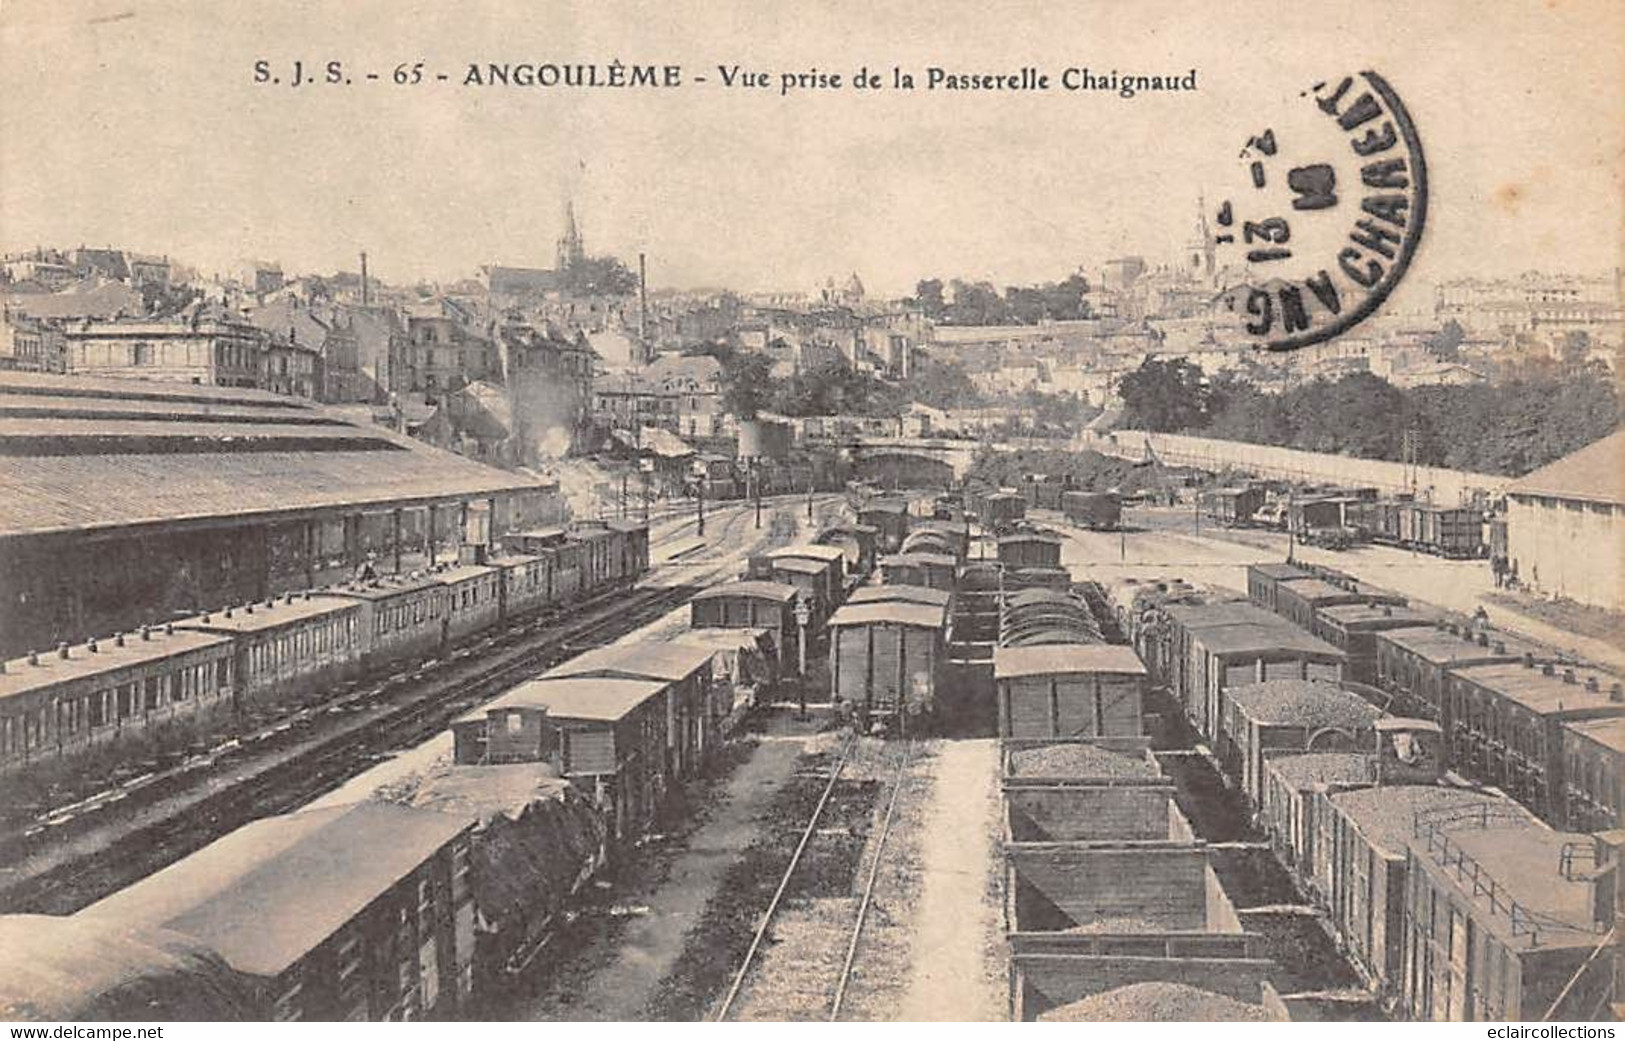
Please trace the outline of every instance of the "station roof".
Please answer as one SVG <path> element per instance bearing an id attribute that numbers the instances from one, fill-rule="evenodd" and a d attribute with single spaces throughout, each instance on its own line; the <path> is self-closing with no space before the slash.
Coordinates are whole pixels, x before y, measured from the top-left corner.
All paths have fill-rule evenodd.
<path id="1" fill-rule="evenodd" d="M 886 624 L 938 629 L 946 624 L 946 611 L 942 606 L 910 602 L 874 602 L 842 606 L 829 620 L 829 626 L 836 627 Z"/>
<path id="2" fill-rule="evenodd" d="M 316 594 L 290 595 L 250 604 L 240 605 L 191 617 L 174 623 L 175 628 L 238 633 L 256 632 L 288 625 L 308 619 L 357 610 L 354 601 L 346 598 Z"/>
<path id="3" fill-rule="evenodd" d="M 1538 715 L 1575 713 L 1625 715 L 1625 702 L 1613 700 L 1607 687 L 1616 681 L 1612 677 L 1576 672 L 1574 682 L 1565 680 L 1563 667 L 1556 668 L 1552 675 L 1546 675 L 1541 666 L 1529 667 L 1520 662 L 1467 665 L 1454 670 L 1455 676 L 1511 701 Z M 1598 690 L 1589 690 L 1585 684 L 1588 675 L 1598 681 Z"/>
<path id="4" fill-rule="evenodd" d="M 113 638 L 98 639 L 96 652 L 89 651 L 88 644 L 75 645 L 69 648 L 70 657 L 63 659 L 54 648 L 37 653 L 38 664 L 30 664 L 26 656 L 6 662 L 5 672 L 0 674 L 0 701 L 26 693 L 81 679 L 153 663 L 189 652 L 229 646 L 230 640 L 226 636 L 178 628 L 169 634 L 160 627 L 149 629 L 147 640 L 138 632 L 124 635 L 124 647 L 119 647 Z"/>
<path id="5" fill-rule="evenodd" d="M 700 601 L 733 597 L 745 597 L 770 600 L 787 603 L 792 601 L 798 596 L 798 590 L 794 586 L 782 583 L 751 580 L 743 580 L 724 583 L 709 587 L 696 594 L 691 600 Z"/>
<path id="6" fill-rule="evenodd" d="M 853 590 L 847 600 L 848 604 L 898 602 L 910 602 L 945 607 L 951 602 L 951 594 L 945 590 L 909 584 L 890 583 L 879 585 L 865 585 Z"/>
<path id="7" fill-rule="evenodd" d="M 650 699 L 660 695 L 667 689 L 667 682 L 599 677 L 556 677 L 545 676 L 524 683 L 462 716 L 457 723 L 485 719 L 490 711 L 517 708 L 544 708 L 553 719 L 612 723 L 618 721 Z"/>
<path id="8" fill-rule="evenodd" d="M 996 648 L 994 654 L 994 679 L 1007 679 L 1046 674 L 1105 673 L 1142 676 L 1147 674 L 1146 667 L 1134 650 L 1126 646 L 1106 644 L 1055 644 L 1049 645 Z"/>
<path id="9" fill-rule="evenodd" d="M 1227 688 L 1225 694 L 1250 720 L 1265 725 L 1300 726 L 1344 726 L 1356 728 L 1370 726 L 1382 713 L 1367 701 L 1333 683 L 1315 680 L 1276 679 Z"/>
<path id="10" fill-rule="evenodd" d="M 49 376 L 0 371 L 0 537 L 294 514 L 349 507 L 390 507 L 542 487 L 538 482 L 499 471 L 371 424 L 354 423 L 338 410 L 266 392 L 154 381 Z"/>
<path id="11" fill-rule="evenodd" d="M 470 826 L 455 816 L 370 801 L 332 808 L 310 810 L 252 822 L 170 866 L 86 908 L 80 915 L 111 923 L 164 928 L 199 941 L 239 971 L 261 977 L 277 976 L 357 917 L 370 904 Z"/>
<path id="12" fill-rule="evenodd" d="M 705 667 L 711 659 L 711 652 L 707 648 L 661 641 L 644 641 L 627 644 L 615 644 L 588 651 L 546 672 L 543 678 L 560 678 L 598 673 L 672 682 L 683 680 Z"/>

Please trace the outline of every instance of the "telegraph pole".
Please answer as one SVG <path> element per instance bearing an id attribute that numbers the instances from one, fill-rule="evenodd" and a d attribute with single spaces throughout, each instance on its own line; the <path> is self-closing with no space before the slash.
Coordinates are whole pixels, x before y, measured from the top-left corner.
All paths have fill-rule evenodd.
<path id="1" fill-rule="evenodd" d="M 761 512 L 762 502 L 761 497 L 760 478 L 755 457 L 752 457 L 749 469 L 750 482 L 753 487 L 753 495 L 755 511 L 755 529 L 761 529 Z"/>
<path id="2" fill-rule="evenodd" d="M 705 478 L 702 477 L 697 483 L 697 535 L 704 537 L 705 531 L 705 516 L 704 512 L 705 490 Z"/>

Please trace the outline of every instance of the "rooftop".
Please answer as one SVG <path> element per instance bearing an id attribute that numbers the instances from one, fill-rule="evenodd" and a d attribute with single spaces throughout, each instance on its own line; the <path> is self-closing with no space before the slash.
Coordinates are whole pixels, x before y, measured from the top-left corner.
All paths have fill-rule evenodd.
<path id="1" fill-rule="evenodd" d="M 536 482 L 498 471 L 372 425 L 354 425 L 340 414 L 306 402 L 258 391 L 132 380 L 96 380 L 0 371 L 0 537 L 232 518 L 262 517 L 388 503 L 418 503 L 538 487 Z"/>
<path id="2" fill-rule="evenodd" d="M 263 977 L 277 976 L 356 917 L 368 905 L 463 831 L 468 823 L 451 816 L 375 802 L 364 802 L 342 807 L 311 810 L 252 822 L 172 865 L 86 908 L 80 915 L 129 927 L 161 927 L 192 938 L 219 953 L 235 970 Z"/>
<path id="3" fill-rule="evenodd" d="M 1538 661 L 1551 658 L 1553 652 L 1548 648 L 1523 641 L 1499 631 L 1484 631 L 1487 645 L 1480 645 L 1471 637 L 1466 638 L 1447 629 L 1414 627 L 1393 630 L 1383 633 L 1380 639 L 1406 650 L 1432 663 L 1439 664 L 1518 659 L 1528 652 Z"/>
<path id="4" fill-rule="evenodd" d="M 912 602 L 895 601 L 851 604 L 842 607 L 831 617 L 828 624 L 832 627 L 881 624 L 890 624 L 924 628 L 940 629 L 946 624 L 946 611 L 942 606 Z"/>
<path id="5" fill-rule="evenodd" d="M 772 549 L 765 554 L 768 558 L 776 561 L 783 559 L 804 558 L 826 562 L 844 561 L 845 552 L 837 547 L 821 545 L 799 544 Z"/>
<path id="6" fill-rule="evenodd" d="M 796 599 L 798 592 L 795 586 L 774 582 L 746 580 L 723 583 L 709 587 L 696 594 L 692 599 L 698 601 L 731 597 L 747 597 L 759 599 L 766 599 L 787 603 Z"/>
<path id="7" fill-rule="evenodd" d="M 945 607 L 951 602 L 951 595 L 948 591 L 928 587 L 906 584 L 864 585 L 854 590 L 847 599 L 848 604 L 896 602 L 910 602 Z"/>
<path id="8" fill-rule="evenodd" d="M 1625 756 L 1625 716 L 1614 716 L 1588 720 L 1572 721 L 1567 724 L 1568 729 Z"/>
<path id="9" fill-rule="evenodd" d="M 1370 726 L 1382 713 L 1367 701 L 1333 683 L 1317 680 L 1276 679 L 1246 685 L 1227 687 L 1225 695 L 1254 722 L 1267 725 L 1290 726 L 1338 726 L 1358 728 Z"/>
<path id="10" fill-rule="evenodd" d="M 1248 570 L 1272 579 L 1283 580 L 1312 577 L 1313 573 L 1295 565 L 1286 563 L 1274 563 L 1249 565 Z"/>
<path id="11" fill-rule="evenodd" d="M 1318 612 L 1322 618 L 1331 620 L 1345 627 L 1362 628 L 1402 628 L 1416 626 L 1432 626 L 1435 620 L 1444 616 L 1445 612 L 1431 609 L 1419 609 L 1406 605 L 1374 605 L 1364 602 L 1324 606 Z"/>
<path id="12" fill-rule="evenodd" d="M 1357 590 L 1350 590 L 1319 578 L 1310 577 L 1306 578 L 1284 581 L 1280 588 L 1310 602 L 1329 600 L 1341 600 L 1345 602 L 1355 602 L 1364 598 L 1365 594 Z"/>
<path id="13" fill-rule="evenodd" d="M 771 558 L 771 570 L 800 574 L 823 575 L 829 573 L 831 567 L 830 562 L 810 559 L 806 556 L 784 556 Z"/>
<path id="14" fill-rule="evenodd" d="M 1396 785 L 1343 792 L 1329 795 L 1331 802 L 1356 828 L 1376 850 L 1388 857 L 1402 858 L 1409 843 L 1416 833 L 1417 814 L 1441 814 L 1447 818 L 1451 811 L 1486 808 L 1493 817 L 1503 817 L 1508 823 L 1535 819 L 1514 801 L 1502 794 L 1436 785 Z"/>
<path id="15" fill-rule="evenodd" d="M 1516 824 L 1492 819 L 1489 827 L 1446 828 L 1429 839 L 1419 836 L 1409 840 L 1413 855 L 1425 865 L 1430 874 L 1456 889 L 1480 911 L 1475 918 L 1495 932 L 1510 948 L 1522 950 L 1560 946 L 1594 947 L 1600 937 L 1594 919 L 1595 884 L 1583 877 L 1565 878 L 1560 869 L 1563 848 L 1575 842 L 1589 848 L 1595 841 L 1589 836 L 1554 831 L 1539 823 Z M 1439 860 L 1448 855 L 1449 867 L 1440 866 Z"/>
<path id="16" fill-rule="evenodd" d="M 711 652 L 705 648 L 665 642 L 646 641 L 624 644 L 615 644 L 588 651 L 548 671 L 543 678 L 579 676 L 597 672 L 672 682 L 685 679 L 704 668 L 711 661 Z"/>
<path id="17" fill-rule="evenodd" d="M 1074 673 L 1107 673 L 1127 675 L 1147 675 L 1146 667 L 1131 647 L 1106 644 L 1056 644 L 1050 645 L 997 648 L 994 653 L 994 679 L 1008 679 L 1034 675 Z"/>
<path id="18" fill-rule="evenodd" d="M 925 552 L 903 552 L 890 555 L 882 556 L 878 562 L 883 566 L 923 566 L 930 565 L 951 567 L 957 565 L 957 558 L 949 555 Z"/>
<path id="19" fill-rule="evenodd" d="M 311 618 L 353 611 L 357 608 L 352 600 L 340 597 L 317 595 L 296 596 L 292 594 L 250 604 L 241 605 L 191 617 L 174 623 L 176 629 L 197 629 L 215 632 L 245 633 L 278 627 Z"/>
<path id="20" fill-rule="evenodd" d="M 524 683 L 461 717 L 459 722 L 484 719 L 490 711 L 514 708 L 543 708 L 552 718 L 598 722 L 616 722 L 650 699 L 666 691 L 667 683 L 642 680 L 607 678 L 555 677 L 544 676 Z"/>
<path id="21" fill-rule="evenodd" d="M 1270 624 L 1240 624 L 1206 629 L 1193 637 L 1209 652 L 1219 654 L 1265 653 L 1275 651 L 1309 654 L 1327 658 L 1342 659 L 1343 654 L 1331 645 L 1307 633 L 1283 619 L 1276 617 Z"/>
<path id="22" fill-rule="evenodd" d="M 6 662 L 5 671 L 0 674 L 0 700 L 84 678 L 151 663 L 188 652 L 226 646 L 230 638 L 215 634 L 179 629 L 168 635 L 161 627 L 149 630 L 147 639 L 143 639 L 139 632 L 125 635 L 122 648 L 111 638 L 97 640 L 97 651 L 90 651 L 87 644 L 69 647 L 70 658 L 62 659 L 56 650 L 43 650 L 37 654 L 37 664 L 30 664 L 26 656 Z"/>
<path id="23" fill-rule="evenodd" d="M 1538 714 L 1575 713 L 1625 715 L 1625 701 L 1613 700 L 1608 685 L 1619 682 L 1612 677 L 1575 671 L 1573 681 L 1565 679 L 1565 670 L 1560 667 L 1547 676 L 1541 666 L 1529 667 L 1521 662 L 1468 665 L 1453 670 L 1457 677 L 1501 696 Z M 1587 678 L 1598 680 L 1598 690 L 1587 689 Z"/>
<path id="24" fill-rule="evenodd" d="M 1621 430 L 1533 472 L 1510 484 L 1507 490 L 1510 495 L 1538 495 L 1620 505 L 1625 505 L 1625 430 Z"/>

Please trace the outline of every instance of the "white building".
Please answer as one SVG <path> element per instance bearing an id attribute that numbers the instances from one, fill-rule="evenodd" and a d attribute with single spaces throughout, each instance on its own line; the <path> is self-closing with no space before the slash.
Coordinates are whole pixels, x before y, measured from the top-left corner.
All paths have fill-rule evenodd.
<path id="1" fill-rule="evenodd" d="M 1617 611 L 1625 611 L 1625 430 L 1617 432 L 1523 477 L 1508 487 L 1508 553 L 1521 582 L 1538 592 Z"/>

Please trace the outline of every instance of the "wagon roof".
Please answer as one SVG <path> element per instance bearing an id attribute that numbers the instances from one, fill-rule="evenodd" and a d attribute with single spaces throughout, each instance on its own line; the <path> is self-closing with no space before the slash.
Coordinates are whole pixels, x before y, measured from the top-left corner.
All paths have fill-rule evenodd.
<path id="1" fill-rule="evenodd" d="M 1046 674 L 1105 673 L 1142 676 L 1148 674 L 1145 665 L 1130 647 L 1106 644 L 1056 644 L 1024 647 L 998 647 L 994 653 L 994 679 L 1007 679 Z"/>
<path id="2" fill-rule="evenodd" d="M 0 700 L 85 678 L 156 662 L 185 653 L 229 646 L 231 640 L 227 636 L 179 628 L 167 636 L 160 627 L 150 631 L 150 639 L 144 641 L 138 633 L 125 635 L 125 646 L 121 648 L 111 639 L 98 640 L 98 652 L 91 652 L 85 644 L 73 645 L 68 659 L 61 659 L 55 650 L 39 652 L 37 665 L 29 665 L 26 656 L 6 662 L 5 672 L 0 674 Z"/>
<path id="3" fill-rule="evenodd" d="M 1625 754 L 1625 717 L 1618 716 L 1571 722 L 1566 725 L 1577 733 L 1621 754 Z"/>
<path id="4" fill-rule="evenodd" d="M 1178 603 L 1166 605 L 1166 614 L 1187 631 L 1193 631 L 1232 626 L 1248 625 L 1252 626 L 1281 624 L 1286 620 L 1245 600 L 1238 599 L 1213 603 Z"/>
<path id="5" fill-rule="evenodd" d="M 1392 623 L 1392 627 L 1431 626 L 1436 619 L 1444 616 L 1446 612 L 1434 609 L 1419 609 L 1406 605 L 1375 605 L 1365 602 L 1324 606 L 1319 612 L 1322 616 L 1346 625 L 1355 625 L 1363 622 Z"/>
<path id="6" fill-rule="evenodd" d="M 753 580 L 729 582 L 710 587 L 697 593 L 692 599 L 698 601 L 736 597 L 742 597 L 787 602 L 793 601 L 799 593 L 795 586 L 782 583 Z"/>
<path id="7" fill-rule="evenodd" d="M 1249 570 L 1260 574 L 1266 577 L 1283 580 L 1306 577 L 1312 577 L 1313 573 L 1294 565 L 1285 563 L 1249 565 Z"/>
<path id="8" fill-rule="evenodd" d="M 248 605 L 233 606 L 229 618 L 224 609 L 194 616 L 174 623 L 175 627 L 205 631 L 242 633 L 255 632 L 292 624 L 313 618 L 356 611 L 357 603 L 347 598 L 308 594 L 304 596 L 286 596 L 272 599 L 270 606 L 264 601 Z"/>
<path id="9" fill-rule="evenodd" d="M 949 555 L 924 552 L 909 552 L 883 556 L 880 560 L 881 566 L 906 565 L 936 565 L 952 567 L 957 565 L 957 559 Z"/>
<path id="10" fill-rule="evenodd" d="M 854 604 L 888 602 L 912 602 L 946 607 L 951 599 L 951 594 L 945 590 L 909 584 L 894 583 L 890 584 L 860 586 L 848 596 L 847 604 Z"/>
<path id="11" fill-rule="evenodd" d="M 1000 536 L 997 541 L 999 545 L 1029 542 L 1040 542 L 1059 545 L 1064 541 L 1061 536 L 1051 532 L 1043 531 L 1029 531 L 1025 532 L 1018 532 Z"/>
<path id="12" fill-rule="evenodd" d="M 865 513 L 879 512 L 907 514 L 908 509 L 907 502 L 899 500 L 875 500 L 864 504 L 857 510 L 860 516 Z"/>
<path id="13" fill-rule="evenodd" d="M 560 678 L 600 673 L 667 681 L 681 681 L 702 670 L 711 661 L 711 652 L 706 648 L 663 641 L 642 641 L 624 644 L 615 644 L 588 651 L 546 672 L 543 678 Z"/>
<path id="14" fill-rule="evenodd" d="M 1503 697 L 1538 714 L 1554 714 L 1572 712 L 1608 713 L 1625 715 L 1625 703 L 1613 701 L 1607 688 L 1613 677 L 1577 672 L 1575 682 L 1567 682 L 1559 669 L 1549 676 L 1539 667 L 1528 667 L 1520 662 L 1468 665 L 1453 670 L 1456 676 Z M 1599 679 L 1599 690 L 1593 691 L 1584 686 L 1587 675 Z"/>
<path id="15" fill-rule="evenodd" d="M 309 810 L 253 822 L 158 872 L 86 908 L 81 915 L 129 926 L 156 926 L 194 938 L 220 954 L 235 970 L 263 977 L 275 977 L 357 917 L 371 903 L 471 825 L 451 815 L 369 801 L 333 808 Z"/>
<path id="16" fill-rule="evenodd" d="M 1517 803 L 1503 795 L 1458 788 L 1427 785 L 1386 786 L 1336 793 L 1328 796 L 1332 805 L 1362 833 L 1374 849 L 1388 857 L 1403 857 L 1408 842 L 1416 834 L 1416 814 L 1422 813 L 1486 807 L 1500 814 L 1527 821 L 1533 819 Z"/>
<path id="17" fill-rule="evenodd" d="M 1358 591 L 1344 588 L 1317 577 L 1307 577 L 1300 579 L 1283 580 L 1280 585 L 1281 589 L 1308 601 L 1338 599 L 1353 602 L 1364 598 L 1365 594 Z"/>
<path id="18" fill-rule="evenodd" d="M 816 560 L 801 556 L 773 557 L 771 563 L 772 570 L 800 574 L 823 575 L 830 573 L 833 562 L 825 560 Z"/>
<path id="19" fill-rule="evenodd" d="M 1211 653 L 1226 654 L 1279 651 L 1309 654 L 1327 658 L 1342 659 L 1344 654 L 1331 645 L 1307 633 L 1283 619 L 1275 618 L 1270 624 L 1247 624 L 1221 627 L 1202 632 L 1192 637 Z"/>
<path id="20" fill-rule="evenodd" d="M 1415 627 L 1393 630 L 1382 634 L 1379 639 L 1402 648 L 1432 663 L 1483 662 L 1518 659 L 1528 652 L 1537 660 L 1548 659 L 1554 655 L 1552 650 L 1497 631 L 1488 634 L 1489 646 L 1480 646 L 1474 641 L 1444 629 Z"/>
<path id="21" fill-rule="evenodd" d="M 833 627 L 885 624 L 901 625 L 923 628 L 941 629 L 946 623 L 946 609 L 939 605 L 910 602 L 877 602 L 873 603 L 850 604 L 839 609 L 830 619 L 828 624 Z"/>
<path id="22" fill-rule="evenodd" d="M 1380 711 L 1365 700 L 1333 683 L 1317 680 L 1277 679 L 1227 688 L 1226 696 L 1253 721 L 1267 725 L 1340 726 L 1364 727 L 1371 724 L 1381 715 Z"/>
<path id="23" fill-rule="evenodd" d="M 765 556 L 774 560 L 804 558 L 828 562 L 844 560 L 844 551 L 837 547 L 811 544 L 800 544 L 773 549 L 767 552 Z"/>
<path id="24" fill-rule="evenodd" d="M 599 677 L 557 677 L 546 676 L 524 683 L 461 717 L 457 722 L 468 722 L 485 718 L 491 710 L 518 708 L 544 709 L 555 719 L 600 722 L 617 722 L 648 700 L 661 694 L 668 688 L 668 683 L 648 680 Z"/>

